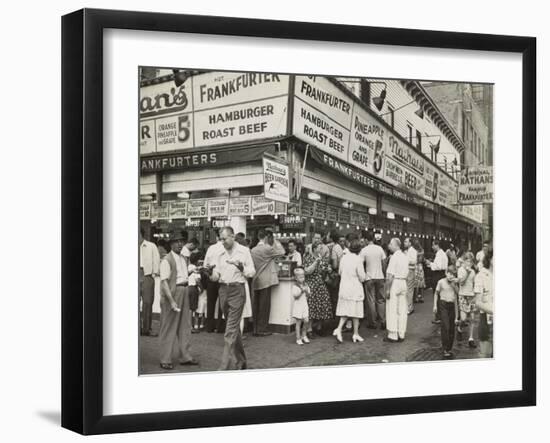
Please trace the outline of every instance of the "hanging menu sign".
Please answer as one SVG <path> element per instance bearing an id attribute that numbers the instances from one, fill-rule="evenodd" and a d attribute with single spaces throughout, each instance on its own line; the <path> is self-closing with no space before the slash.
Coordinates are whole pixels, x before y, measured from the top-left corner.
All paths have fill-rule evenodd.
<path id="1" fill-rule="evenodd" d="M 150 219 L 151 217 L 151 203 L 149 202 L 140 202 L 139 207 L 140 220 L 141 219 Z"/>
<path id="2" fill-rule="evenodd" d="M 340 209 L 339 212 L 338 221 L 342 223 L 349 223 L 350 221 L 350 210 L 348 209 Z"/>
<path id="3" fill-rule="evenodd" d="M 208 199 L 208 217 L 224 217 L 228 216 L 229 202 L 228 198 L 221 198 L 217 199 Z"/>
<path id="4" fill-rule="evenodd" d="M 229 216 L 246 216 L 251 215 L 252 211 L 252 205 L 250 196 L 246 197 L 234 197 L 229 200 Z"/>
<path id="5" fill-rule="evenodd" d="M 280 160 L 273 159 L 269 157 L 263 157 L 264 196 L 272 200 L 288 203 L 290 200 L 290 191 L 289 166 Z"/>
<path id="6" fill-rule="evenodd" d="M 313 217 L 314 213 L 314 204 L 312 201 L 303 199 L 305 200 L 302 201 L 301 210 L 302 216 L 307 217 Z"/>
<path id="7" fill-rule="evenodd" d="M 267 199 L 263 196 L 252 196 L 252 215 L 268 215 L 275 214 L 275 201 Z"/>
<path id="8" fill-rule="evenodd" d="M 187 215 L 188 218 L 201 218 L 207 216 L 207 200 L 188 200 Z"/>
<path id="9" fill-rule="evenodd" d="M 338 208 L 337 208 L 333 206 L 328 206 L 327 209 L 327 220 L 333 222 L 339 221 L 338 220 Z"/>
<path id="10" fill-rule="evenodd" d="M 461 204 L 492 203 L 493 199 L 493 168 L 489 166 L 481 166 L 479 167 L 468 167 L 464 168 L 460 175 L 458 191 L 458 203 Z"/>
<path id="11" fill-rule="evenodd" d="M 181 218 L 186 218 L 187 216 L 187 209 L 188 201 L 173 201 L 170 205 L 170 218 L 176 219 Z"/>
<path id="12" fill-rule="evenodd" d="M 314 217 L 319 219 L 324 220 L 326 219 L 327 211 L 327 205 L 322 203 L 316 202 L 314 204 Z"/>
<path id="13" fill-rule="evenodd" d="M 169 217 L 169 207 L 171 202 L 163 202 L 160 206 L 156 205 L 152 205 L 151 216 L 152 219 L 168 219 Z"/>

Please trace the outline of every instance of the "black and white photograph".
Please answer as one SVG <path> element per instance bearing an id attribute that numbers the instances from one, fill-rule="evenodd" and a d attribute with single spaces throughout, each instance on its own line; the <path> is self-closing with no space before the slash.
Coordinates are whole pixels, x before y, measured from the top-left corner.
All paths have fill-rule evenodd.
<path id="1" fill-rule="evenodd" d="M 456 360 L 492 359 L 496 354 L 492 345 L 507 346 L 493 336 L 493 324 L 499 321 L 494 307 L 493 182 L 493 83 L 418 79 L 336 76 L 311 73 L 222 71 L 201 68 L 142 66 L 137 70 L 139 134 L 135 152 L 139 167 L 139 201 L 135 202 L 136 223 L 139 213 L 139 288 L 135 308 L 139 310 L 139 375 L 219 371 L 256 370 L 399 363 L 450 364 Z"/>

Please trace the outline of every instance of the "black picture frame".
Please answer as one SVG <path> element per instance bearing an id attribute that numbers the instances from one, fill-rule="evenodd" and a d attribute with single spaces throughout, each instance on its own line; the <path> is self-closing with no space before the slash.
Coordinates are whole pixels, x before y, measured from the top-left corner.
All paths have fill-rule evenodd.
<path id="1" fill-rule="evenodd" d="M 294 421 L 525 406 L 536 404 L 536 90 L 536 38 L 526 37 L 447 32 L 222 17 L 85 9 L 62 17 L 62 337 L 62 426 L 83 434 L 95 434 Z M 521 54 L 523 70 L 522 126 L 523 192 L 522 217 L 523 222 L 522 241 L 522 389 L 515 391 L 298 404 L 106 416 L 103 412 L 103 345 L 102 341 L 103 189 L 103 113 L 103 31 L 109 28 L 325 41 L 508 52 Z"/>

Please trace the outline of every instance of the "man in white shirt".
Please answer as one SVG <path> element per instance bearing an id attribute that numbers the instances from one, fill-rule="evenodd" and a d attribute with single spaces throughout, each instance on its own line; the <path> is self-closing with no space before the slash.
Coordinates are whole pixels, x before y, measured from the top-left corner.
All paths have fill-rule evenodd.
<path id="1" fill-rule="evenodd" d="M 413 301 L 416 278 L 417 254 L 416 249 L 412 245 L 410 238 L 405 238 L 404 243 L 404 249 L 408 259 L 409 272 L 407 278 L 407 293 L 408 315 L 412 314 L 414 311 L 414 305 Z"/>
<path id="2" fill-rule="evenodd" d="M 188 266 L 190 264 L 189 260 L 192 253 L 198 252 L 197 246 L 198 248 L 199 244 L 199 243 L 197 239 L 194 238 L 190 240 L 184 240 L 184 245 L 182 248 L 181 254 L 185 259 Z M 185 239 L 185 235 L 182 234 L 184 237 Z"/>
<path id="3" fill-rule="evenodd" d="M 390 241 L 389 248 L 392 253 L 386 272 L 386 284 L 387 314 L 387 336 L 383 341 L 394 343 L 404 340 L 406 331 L 408 310 L 407 309 L 407 278 L 409 271 L 409 262 L 407 257 L 401 250 L 401 243 L 398 238 L 394 238 Z"/>
<path id="4" fill-rule="evenodd" d="M 139 275 L 141 306 L 140 334 L 148 336 L 157 336 L 152 331 L 152 310 L 154 301 L 155 283 L 155 277 L 159 275 L 160 258 L 157 246 L 155 244 L 144 239 L 144 229 L 141 228 L 139 234 L 139 260 L 140 266 L 139 271 Z"/>
<path id="5" fill-rule="evenodd" d="M 216 331 L 220 333 L 224 332 L 224 319 L 222 318 L 221 309 L 218 309 L 217 316 L 217 320 L 215 320 L 216 314 L 216 304 L 219 294 L 219 283 L 209 279 L 207 286 L 207 308 L 206 331 L 210 333 Z M 213 264 L 213 257 L 224 248 L 218 234 L 216 236 L 216 243 L 212 244 L 207 250 L 204 261 L 204 267 L 211 267 Z"/>
<path id="6" fill-rule="evenodd" d="M 183 237 L 177 233 L 173 233 L 170 239 L 170 245 L 171 251 L 165 256 L 160 265 L 161 295 L 161 321 L 159 339 L 160 367 L 169 370 L 173 369 L 172 359 L 173 351 L 176 350 L 180 365 L 197 365 L 198 363 L 192 356 L 190 352 L 191 326 L 191 313 L 189 308 L 188 285 L 188 271 L 185 259 L 180 253 L 183 246 Z"/>
<path id="7" fill-rule="evenodd" d="M 301 267 L 302 265 L 302 257 L 300 253 L 297 249 L 297 245 L 295 240 L 290 240 L 288 243 L 289 254 L 287 255 L 288 260 L 295 262 L 297 267 Z"/>
<path id="8" fill-rule="evenodd" d="M 226 319 L 226 325 L 224 337 L 225 344 L 219 370 L 247 369 L 247 363 L 241 336 L 240 323 L 246 297 L 245 287 L 248 278 L 253 278 L 256 272 L 250 251 L 248 248 L 237 243 L 234 238 L 234 230 L 230 227 L 223 227 L 220 232 L 222 248 L 216 249 L 211 258 L 213 266 L 210 279 L 219 283 L 219 291 L 220 305 Z"/>
<path id="9" fill-rule="evenodd" d="M 432 272 L 432 288 L 435 290 L 438 281 L 445 277 L 446 271 L 448 267 L 448 256 L 441 248 L 438 240 L 433 240 L 432 244 L 432 248 L 435 253 L 435 257 L 433 262 L 428 260 L 427 259 L 427 263 L 430 268 Z M 437 310 L 433 323 L 438 324 L 440 323 L 440 315 L 439 310 Z"/>
<path id="10" fill-rule="evenodd" d="M 385 282 L 383 270 L 383 262 L 387 257 L 382 247 L 374 243 L 374 234 L 367 231 L 366 236 L 367 245 L 360 251 L 360 257 L 364 260 L 366 269 L 366 280 L 364 283 L 365 296 L 364 303 L 364 313 L 367 325 L 367 328 L 375 329 L 377 319 L 380 323 L 380 329 L 386 329 L 386 301 L 384 295 L 384 284 Z"/>

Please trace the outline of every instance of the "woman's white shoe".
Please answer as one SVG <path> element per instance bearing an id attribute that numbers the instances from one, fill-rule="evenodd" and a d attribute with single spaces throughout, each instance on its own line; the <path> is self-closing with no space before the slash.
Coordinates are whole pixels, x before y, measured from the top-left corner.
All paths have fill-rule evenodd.
<path id="1" fill-rule="evenodd" d="M 296 340 L 296 344 L 299 345 L 303 345 L 304 343 L 302 339 L 298 339 L 300 340 Z"/>
<path id="2" fill-rule="evenodd" d="M 309 344 L 310 342 L 310 340 L 306 337 L 308 336 L 306 336 L 302 337 L 303 344 L 304 343 Z"/>
<path id="3" fill-rule="evenodd" d="M 361 336 L 357 335 L 353 335 L 352 338 L 352 339 L 354 343 L 357 342 L 363 342 L 364 340 Z"/>
<path id="4" fill-rule="evenodd" d="M 338 328 L 333 331 L 333 337 L 334 335 L 339 343 L 343 343 L 343 339 L 341 333 L 341 332 Z"/>

